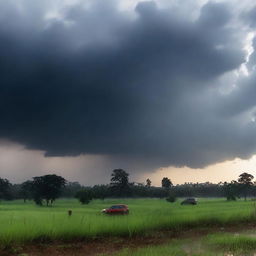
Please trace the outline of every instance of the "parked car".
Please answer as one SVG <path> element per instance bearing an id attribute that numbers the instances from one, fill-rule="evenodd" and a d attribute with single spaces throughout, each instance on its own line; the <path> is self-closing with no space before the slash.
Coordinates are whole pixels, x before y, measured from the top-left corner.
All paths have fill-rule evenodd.
<path id="1" fill-rule="evenodd" d="M 121 204 L 117 204 L 119 205 L 113 205 L 110 207 L 106 209 L 103 209 L 102 212 L 108 214 L 127 214 L 129 213 L 129 209 L 127 205 Z"/>
<path id="2" fill-rule="evenodd" d="M 181 202 L 181 205 L 187 205 L 185 204 L 196 205 L 197 204 L 197 200 L 194 198 L 188 198 L 184 200 Z"/>

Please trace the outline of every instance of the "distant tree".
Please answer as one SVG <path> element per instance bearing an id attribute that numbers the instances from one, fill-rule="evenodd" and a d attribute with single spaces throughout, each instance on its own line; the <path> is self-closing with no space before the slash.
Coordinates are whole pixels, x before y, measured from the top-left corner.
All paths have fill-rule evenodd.
<path id="1" fill-rule="evenodd" d="M 149 178 L 146 180 L 146 187 L 151 187 L 152 182 L 151 181 Z"/>
<path id="2" fill-rule="evenodd" d="M 10 199 L 10 195 L 11 183 L 10 184 L 9 180 L 0 178 L 0 201 L 1 199 L 8 200 Z"/>
<path id="3" fill-rule="evenodd" d="M 172 191 L 172 193 L 171 191 L 166 199 L 167 203 L 168 202 L 174 203 L 177 199 L 174 191 Z"/>
<path id="4" fill-rule="evenodd" d="M 75 197 L 83 204 L 89 204 L 89 202 L 93 199 L 93 195 L 91 189 L 86 188 L 77 192 Z"/>
<path id="5" fill-rule="evenodd" d="M 34 198 L 33 197 L 33 182 L 29 180 L 27 181 L 22 183 L 21 185 L 20 194 L 24 201 L 25 204 L 26 200 Z"/>
<path id="6" fill-rule="evenodd" d="M 256 181 L 253 182 L 252 190 L 252 194 L 255 199 L 256 195 Z"/>
<path id="7" fill-rule="evenodd" d="M 84 188 L 83 187 L 83 186 L 77 182 L 67 182 L 65 186 L 62 188 L 61 195 L 66 198 L 71 198 L 75 197 L 76 193 Z"/>
<path id="8" fill-rule="evenodd" d="M 173 184 L 172 183 L 170 179 L 166 177 L 163 178 L 161 184 L 162 182 L 162 187 L 166 189 L 170 189 Z"/>
<path id="9" fill-rule="evenodd" d="M 129 179 L 129 175 L 125 170 L 121 169 L 114 169 L 111 175 L 111 179 L 110 188 L 113 195 L 118 196 L 127 196 L 130 194 Z"/>
<path id="10" fill-rule="evenodd" d="M 238 183 L 240 184 L 241 191 L 244 196 L 244 200 L 248 199 L 247 198 L 248 193 L 253 184 L 252 180 L 254 179 L 254 176 L 248 173 L 244 172 L 245 173 L 240 174 L 238 179 Z"/>
<path id="11" fill-rule="evenodd" d="M 20 199 L 21 199 L 21 184 L 11 184 L 10 188 L 8 192 L 7 200 Z"/>
<path id="12" fill-rule="evenodd" d="M 228 201 L 235 201 L 237 198 L 239 192 L 238 185 L 239 185 L 237 181 L 234 180 L 229 183 L 225 182 L 224 182 L 223 186 L 224 190 L 224 194 Z"/>
<path id="13" fill-rule="evenodd" d="M 60 195 L 62 188 L 66 185 L 66 181 L 63 177 L 53 174 L 51 175 L 46 175 L 38 177 L 34 177 L 32 183 L 33 181 L 33 188 L 32 186 L 33 192 L 33 198 L 36 204 L 41 205 L 43 204 L 43 200 L 45 200 L 48 207 L 49 203 L 52 205 L 52 204 Z"/>
<path id="14" fill-rule="evenodd" d="M 109 192 L 109 186 L 107 185 L 97 185 L 93 186 L 92 190 L 92 194 L 93 198 L 97 199 L 101 199 L 103 200 L 108 196 Z"/>

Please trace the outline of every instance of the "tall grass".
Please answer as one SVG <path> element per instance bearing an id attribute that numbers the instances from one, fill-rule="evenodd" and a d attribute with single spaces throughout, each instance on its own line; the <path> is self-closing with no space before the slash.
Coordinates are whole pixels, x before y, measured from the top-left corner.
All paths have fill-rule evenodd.
<path id="1" fill-rule="evenodd" d="M 208 236 L 206 240 L 208 244 L 216 248 L 223 250 L 230 251 L 234 251 L 236 252 L 241 251 L 245 252 L 246 251 L 256 250 L 256 237 L 240 234 L 231 234 L 225 233 L 227 234 L 213 234 Z"/>
<path id="2" fill-rule="evenodd" d="M 255 214 L 252 214 L 252 202 L 246 202 L 242 201 L 234 202 L 227 202 L 223 199 L 213 200 L 199 200 L 199 204 L 195 206 L 181 206 L 179 202 L 173 203 L 169 203 L 164 200 L 156 199 L 128 199 L 124 200 L 95 200 L 91 204 L 83 206 L 79 204 L 76 200 L 58 200 L 53 207 L 39 207 L 30 202 L 24 204 L 22 201 L 4 202 L 0 202 L 0 244 L 5 245 L 13 243 L 22 243 L 37 240 L 41 241 L 58 239 L 66 240 L 101 237 L 106 236 L 131 236 L 145 233 L 154 230 L 166 229 L 179 230 L 190 227 L 206 227 L 214 225 L 224 225 L 232 223 L 241 223 L 256 220 Z M 101 213 L 101 209 L 117 203 L 124 203 L 129 205 L 130 213 L 128 216 L 106 216 Z M 73 214 L 70 218 L 67 213 L 68 209 L 72 209 Z"/>

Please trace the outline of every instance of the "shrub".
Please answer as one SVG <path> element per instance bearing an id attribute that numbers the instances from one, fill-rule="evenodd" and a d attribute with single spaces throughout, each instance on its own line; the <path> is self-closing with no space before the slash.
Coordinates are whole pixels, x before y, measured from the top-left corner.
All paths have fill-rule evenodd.
<path id="1" fill-rule="evenodd" d="M 236 201 L 236 197 L 233 195 L 227 195 L 227 201 Z"/>
<path id="2" fill-rule="evenodd" d="M 75 197 L 83 204 L 89 204 L 92 199 L 92 194 L 91 190 L 87 189 L 82 189 L 84 190 L 81 190 L 77 192 Z"/>
<path id="3" fill-rule="evenodd" d="M 169 195 L 166 199 L 167 202 L 171 202 L 171 203 L 175 202 L 177 198 L 176 197 L 175 193 L 169 193 Z"/>

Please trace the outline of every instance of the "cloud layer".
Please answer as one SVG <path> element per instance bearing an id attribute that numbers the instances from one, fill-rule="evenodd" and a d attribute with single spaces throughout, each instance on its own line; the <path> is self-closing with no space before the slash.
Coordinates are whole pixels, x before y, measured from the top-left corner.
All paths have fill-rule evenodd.
<path id="1" fill-rule="evenodd" d="M 244 14 L 237 21 L 231 4 L 210 2 L 202 6 L 196 19 L 180 15 L 171 8 L 160 7 L 154 2 L 139 2 L 132 13 L 118 8 L 115 1 L 94 1 L 86 6 L 82 3 L 69 5 L 61 9 L 56 17 L 49 19 L 47 15 L 51 1 L 47 1 L 40 5 L 32 1 L 25 1 L 18 5 L 11 1 L 1 1 L 0 6 L 0 137 L 25 145 L 29 149 L 44 150 L 47 156 L 76 156 L 82 154 L 107 155 L 112 158 L 134 161 L 140 165 L 153 168 L 172 165 L 197 168 L 236 157 L 246 158 L 255 153 L 256 147 L 254 118 L 255 94 L 255 53 L 251 55 L 249 62 L 245 64 L 247 55 L 244 39 L 255 24 L 253 10 Z M 235 76 L 237 88 L 226 94 L 221 93 L 221 88 L 230 85 L 223 83 L 223 76 Z M 247 66 L 249 75 L 245 76 L 239 71 L 242 64 Z"/>

